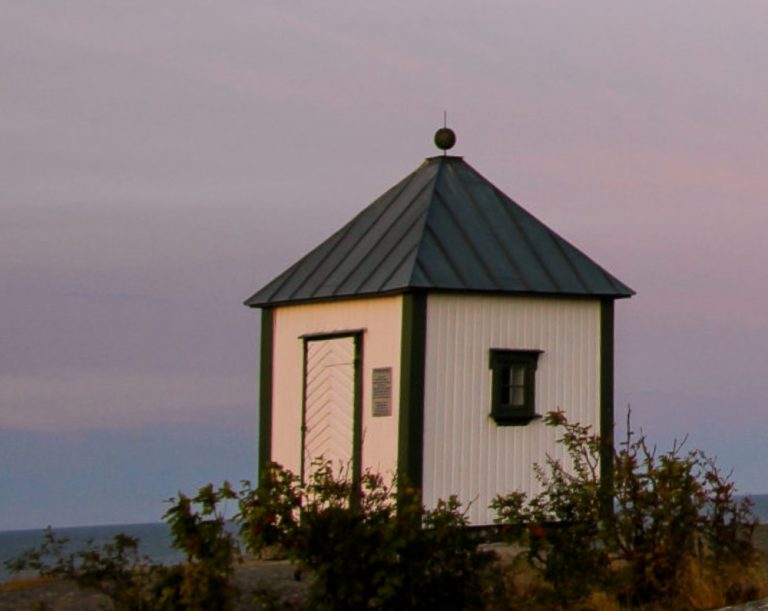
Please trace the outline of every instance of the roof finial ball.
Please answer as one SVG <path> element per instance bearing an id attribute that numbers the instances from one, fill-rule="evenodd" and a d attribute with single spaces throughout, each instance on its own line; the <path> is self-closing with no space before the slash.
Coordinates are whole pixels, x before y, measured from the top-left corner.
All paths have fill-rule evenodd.
<path id="1" fill-rule="evenodd" d="M 435 146 L 444 151 L 444 154 L 456 144 L 456 136 L 454 131 L 447 127 L 442 127 L 435 132 L 434 139 Z"/>

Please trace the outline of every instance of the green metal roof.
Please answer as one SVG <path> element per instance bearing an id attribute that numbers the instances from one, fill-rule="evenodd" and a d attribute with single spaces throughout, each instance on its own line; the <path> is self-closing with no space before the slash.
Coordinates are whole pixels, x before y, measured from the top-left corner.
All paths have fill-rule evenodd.
<path id="1" fill-rule="evenodd" d="M 630 297 L 633 291 L 543 224 L 490 183 L 460 157 L 440 156 L 427 159 L 419 168 L 385 193 L 329 238 L 247 300 L 245 305 L 259 307 L 295 302 L 402 292 L 413 289 L 470 292 L 583 296 L 615 298 Z"/>

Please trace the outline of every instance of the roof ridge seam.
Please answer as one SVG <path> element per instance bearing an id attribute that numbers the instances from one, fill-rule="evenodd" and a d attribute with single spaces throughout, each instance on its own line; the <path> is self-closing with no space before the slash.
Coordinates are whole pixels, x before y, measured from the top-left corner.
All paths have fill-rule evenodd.
<path id="1" fill-rule="evenodd" d="M 497 289 L 501 286 L 499 281 L 488 267 L 483 258 L 479 253 L 473 241 L 468 237 L 467 233 L 458 221 L 448 205 L 446 200 L 441 195 L 438 189 L 436 190 L 434 200 L 439 201 L 445 211 L 447 216 L 454 225 L 468 247 L 470 251 L 477 261 L 480 267 Z"/>
<path id="2" fill-rule="evenodd" d="M 573 246 L 547 227 L 548 233 L 551 239 L 573 272 L 576 278 L 586 292 L 590 294 L 594 292 L 590 290 L 589 286 L 566 251 L 563 247 L 563 242 L 572 248 L 576 248 Z"/>
<path id="3" fill-rule="evenodd" d="M 420 255 L 424 242 L 423 237 L 428 226 L 428 223 L 431 210 L 431 206 L 427 206 L 427 208 L 420 231 L 422 238 L 417 241 L 417 248 L 415 260 L 417 264 L 420 260 Z M 433 179 L 432 186 L 432 196 L 433 196 L 442 171 L 445 164 L 443 160 L 447 158 L 444 156 L 428 158 L 430 164 L 434 161 L 437 166 L 437 170 Z M 413 269 L 412 269 L 407 282 L 407 286 L 410 287 L 413 282 Z M 431 197 L 427 200 L 431 202 Z"/>
<path id="4" fill-rule="evenodd" d="M 479 203 L 472 193 L 465 184 L 454 167 L 450 166 L 449 170 L 455 177 L 460 189 L 467 199 L 472 202 L 474 210 L 477 212 L 478 216 L 489 230 L 491 235 L 496 242 L 503 256 L 514 270 L 523 285 L 526 289 L 530 288 L 528 281 L 506 249 L 503 242 L 496 232 L 496 226 L 489 222 Z M 498 280 L 493 274 L 489 267 L 488 274 L 500 289 L 503 287 L 503 283 Z M 479 174 L 470 164 L 464 163 L 467 168 L 482 178 Z M 500 204 L 504 205 L 503 200 Z"/>
<path id="5" fill-rule="evenodd" d="M 317 270 L 323 265 L 329 256 L 343 239 L 350 231 L 353 225 L 354 224 L 350 221 L 336 233 L 341 235 L 333 242 L 325 253 L 321 256 L 317 262 L 306 275 L 306 278 L 312 277 Z M 328 243 L 329 240 L 333 238 L 333 236 L 330 238 L 323 242 L 307 254 L 305 258 L 308 257 L 317 252 L 320 247 Z M 293 298 L 300 289 L 302 285 L 300 283 L 299 286 L 290 293 L 289 298 Z M 282 284 L 286 284 L 290 276 L 288 276 Z M 304 262 L 303 258 L 300 262 Z"/>
<path id="6" fill-rule="evenodd" d="M 341 240 L 348 229 L 346 225 L 339 229 L 323 242 L 304 256 L 282 273 L 275 278 L 265 287 L 260 292 L 266 290 L 272 283 L 276 283 L 275 288 L 270 293 L 270 299 L 276 295 L 292 278 L 294 273 L 300 269 L 302 265 L 319 247 L 336 238 L 336 243 Z M 289 294 L 289 299 L 295 295 L 295 290 Z M 322 260 L 312 269 L 317 269 Z"/>
<path id="7" fill-rule="evenodd" d="M 417 257 L 414 263 L 414 268 L 419 268 L 420 272 L 427 280 L 430 285 L 434 285 L 434 281 L 428 272 L 428 270 L 422 266 Z M 413 284 L 412 280 L 409 286 Z"/>
<path id="8" fill-rule="evenodd" d="M 377 288 L 379 290 L 383 289 L 390 280 L 396 273 L 404 264 L 410 256 L 411 257 L 416 251 L 419 246 L 415 246 L 410 248 L 406 253 L 400 260 L 393 268 L 391 272 L 387 275 Z"/>
<path id="9" fill-rule="evenodd" d="M 504 193 L 460 157 L 439 156 L 427 159 L 416 169 L 359 212 L 349 221 L 247 300 L 245 305 L 262 308 L 282 304 L 395 293 L 415 289 L 508 294 L 555 295 L 589 298 L 616 298 L 632 296 L 634 291 Z"/>
<path id="10" fill-rule="evenodd" d="M 491 186 L 497 198 L 501 200 L 503 210 L 518 231 L 522 239 L 528 247 L 534 258 L 557 291 L 562 292 L 562 288 L 543 260 L 538 251 L 533 245 L 531 241 L 519 222 L 506 203 L 505 199 L 514 204 L 516 208 L 531 217 L 539 224 L 546 228 L 546 226 L 533 215 L 527 211 L 513 200 L 507 196 L 490 182 L 487 183 Z"/>
<path id="11" fill-rule="evenodd" d="M 401 188 L 389 198 L 389 203 L 396 200 L 397 198 L 407 187 L 413 181 L 416 171 L 414 171 L 400 183 Z M 368 224 L 368 228 L 375 225 L 378 220 L 387 212 L 387 206 L 382 204 L 382 208 L 370 224 Z M 347 223 L 346 227 L 348 231 L 355 225 L 355 221 L 361 217 L 365 211 L 370 210 L 370 206 L 364 209 L 351 220 Z M 334 272 L 336 268 L 331 268 L 323 277 L 317 286 L 318 288 L 324 286 L 324 284 Z M 315 268 L 316 270 L 328 258 L 338 243 L 338 241 L 326 254 Z M 366 232 L 363 232 L 347 251 L 353 250 L 362 240 Z M 374 202 L 383 200 L 383 196 Z M 337 291 L 333 291 L 332 294 L 337 294 Z"/>
<path id="12" fill-rule="evenodd" d="M 450 257 L 448 248 L 444 245 L 435 232 L 427 225 L 425 228 L 425 235 L 429 235 L 440 251 L 441 251 L 446 262 L 455 275 L 465 287 L 468 283 L 451 257 Z"/>
<path id="13" fill-rule="evenodd" d="M 369 251 L 371 251 L 384 240 L 385 237 L 389 235 L 393 228 L 397 226 L 399 222 L 408 211 L 410 207 L 421 195 L 428 188 L 428 183 L 421 187 L 408 204 L 404 205 L 401 210 L 387 227 L 376 241 L 373 247 Z M 356 266 L 345 276 L 343 280 L 338 283 L 341 287 L 360 266 Z M 397 248 L 398 244 L 397 242 L 387 250 L 382 257 L 382 261 Z M 359 290 L 365 282 L 365 278 L 355 289 Z M 402 194 L 406 187 L 404 187 L 398 195 Z M 383 217 L 385 210 L 379 217 L 380 220 Z"/>
<path id="14" fill-rule="evenodd" d="M 612 284 L 615 290 L 629 289 L 630 293 L 635 293 L 614 277 L 604 268 L 582 250 L 547 225 L 542 224 L 553 239 L 558 248 L 564 256 L 579 280 L 588 291 L 588 285 L 576 268 L 570 257 L 563 248 L 563 244 L 567 246 L 578 254 L 586 259 L 589 263 L 593 265 L 609 280 L 609 284 Z M 598 294 L 591 290 L 589 294 Z"/>

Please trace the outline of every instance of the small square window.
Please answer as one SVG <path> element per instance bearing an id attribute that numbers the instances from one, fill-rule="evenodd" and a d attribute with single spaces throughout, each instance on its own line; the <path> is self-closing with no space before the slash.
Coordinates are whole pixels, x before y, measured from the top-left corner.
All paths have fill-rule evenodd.
<path id="1" fill-rule="evenodd" d="M 491 405 L 491 415 L 498 425 L 523 425 L 538 417 L 535 412 L 535 372 L 541 351 L 499 350 L 495 349 L 490 351 L 490 368 L 492 372 Z"/>

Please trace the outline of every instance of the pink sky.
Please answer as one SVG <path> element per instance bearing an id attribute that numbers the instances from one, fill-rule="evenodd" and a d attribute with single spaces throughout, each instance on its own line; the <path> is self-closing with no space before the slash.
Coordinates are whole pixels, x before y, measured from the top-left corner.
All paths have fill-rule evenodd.
<path id="1" fill-rule="evenodd" d="M 0 21 L 0 268 L 0 434 L 38 440 L 0 448 L 0 486 L 14 486 L 14 506 L 0 504 L 0 528 L 157 519 L 163 510 L 155 493 L 134 487 L 110 504 L 94 499 L 100 481 L 116 477 L 152 479 L 155 471 L 130 455 L 107 473 L 99 466 L 119 441 L 140 454 L 142 430 L 189 430 L 189 440 L 167 445 L 181 465 L 186 451 L 198 461 L 225 450 L 193 441 L 212 422 L 242 436 L 239 443 L 255 445 L 258 317 L 239 303 L 315 245 L 435 151 L 430 141 L 445 108 L 459 140 L 454 150 L 502 190 L 639 292 L 617 306 L 617 407 L 631 404 L 636 422 L 664 446 L 688 433 L 691 444 L 719 457 L 744 492 L 768 492 L 763 464 L 768 437 L 765 364 L 768 244 L 762 234 L 768 223 L 768 81 L 760 66 L 767 51 L 768 4 L 756 1 L 536 2 L 329 2 L 146 0 L 105 4 L 94 0 L 64 0 L 54 3 L 6 1 Z M 63 513 L 30 493 L 24 483 L 25 448 L 45 464 L 65 453 L 92 475 L 74 490 L 91 504 Z M 228 471 L 226 464 L 205 477 L 253 477 L 252 450 Z M 205 483 L 190 470 L 178 476 L 187 487 Z M 88 454 L 76 461 L 83 435 L 89 435 Z"/>

